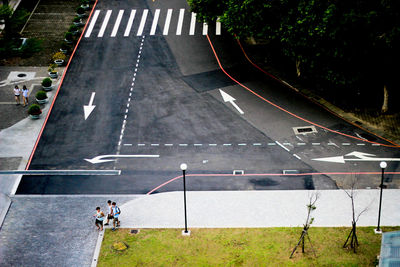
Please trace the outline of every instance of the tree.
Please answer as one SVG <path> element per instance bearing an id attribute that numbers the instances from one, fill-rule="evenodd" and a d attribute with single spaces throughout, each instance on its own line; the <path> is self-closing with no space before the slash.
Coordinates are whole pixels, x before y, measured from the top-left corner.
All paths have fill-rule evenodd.
<path id="1" fill-rule="evenodd" d="M 343 189 L 343 190 L 350 199 L 351 200 L 352 214 L 352 228 L 343 246 L 343 248 L 350 247 L 356 254 L 356 250 L 359 245 L 358 241 L 356 225 L 361 215 L 368 210 L 369 205 L 365 207 L 365 208 L 358 212 L 356 212 L 354 203 L 356 194 L 355 190 L 357 182 L 357 180 L 354 176 L 351 184 L 351 188 L 348 190 Z"/>
<path id="2" fill-rule="evenodd" d="M 310 244 L 312 250 L 315 256 L 316 256 L 316 254 L 312 246 L 311 240 L 308 234 L 308 230 L 313 222 L 315 218 L 311 217 L 311 212 L 315 210 L 316 208 L 315 204 L 318 198 L 319 198 L 319 194 L 317 193 L 318 194 L 313 193 L 309 198 L 309 202 L 307 206 L 307 212 L 308 210 L 306 221 L 304 225 L 303 224 L 303 229 L 300 237 L 298 242 L 294 248 L 290 256 L 291 259 L 293 255 L 296 250 L 301 243 L 302 247 L 302 253 L 306 252 L 305 251 L 305 238 L 307 237 L 308 240 Z"/>

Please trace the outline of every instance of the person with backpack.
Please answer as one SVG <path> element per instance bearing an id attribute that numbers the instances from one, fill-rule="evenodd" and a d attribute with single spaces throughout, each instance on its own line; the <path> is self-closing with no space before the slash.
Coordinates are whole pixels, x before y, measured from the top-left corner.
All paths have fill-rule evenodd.
<path id="1" fill-rule="evenodd" d="M 98 230 L 103 231 L 103 221 L 105 216 L 103 212 L 101 211 L 100 207 L 96 207 L 96 211 L 97 211 L 95 215 L 92 216 L 94 216 L 96 220 L 95 221 L 95 225 L 97 226 Z"/>
<path id="2" fill-rule="evenodd" d="M 119 227 L 120 226 L 119 215 L 121 214 L 121 210 L 120 209 L 116 204 L 116 202 L 113 202 L 112 204 L 113 218 L 114 216 L 113 221 L 113 226 L 112 231 L 115 231 L 116 227 Z"/>

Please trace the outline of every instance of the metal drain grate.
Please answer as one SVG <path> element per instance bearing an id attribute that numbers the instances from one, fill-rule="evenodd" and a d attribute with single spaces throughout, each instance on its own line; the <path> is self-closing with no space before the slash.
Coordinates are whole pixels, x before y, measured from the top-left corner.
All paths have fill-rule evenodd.
<path id="1" fill-rule="evenodd" d="M 317 131 L 315 127 L 316 126 L 304 126 L 302 127 L 293 127 L 293 129 L 296 135 L 301 134 L 303 135 L 311 133 L 317 133 Z"/>
<path id="2" fill-rule="evenodd" d="M 283 174 L 299 174 L 299 171 L 297 170 L 283 170 Z"/>

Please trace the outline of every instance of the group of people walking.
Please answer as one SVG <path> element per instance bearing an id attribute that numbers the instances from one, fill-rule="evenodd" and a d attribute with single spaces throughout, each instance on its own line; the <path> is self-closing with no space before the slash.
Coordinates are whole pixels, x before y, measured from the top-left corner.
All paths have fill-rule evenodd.
<path id="1" fill-rule="evenodd" d="M 14 89 L 14 93 L 15 99 L 17 105 L 20 105 L 20 96 L 22 93 L 23 101 L 23 106 L 25 107 L 28 103 L 28 95 L 29 91 L 25 85 L 24 84 L 22 89 L 20 89 L 17 84 Z"/>
<path id="2" fill-rule="evenodd" d="M 96 207 L 96 214 L 93 216 L 96 218 L 95 222 L 95 226 L 96 224 L 98 230 L 102 231 L 103 229 L 103 223 L 106 217 L 107 219 L 107 220 L 104 226 L 110 225 L 109 224 L 110 220 L 112 220 L 113 226 L 112 231 L 116 231 L 116 227 L 120 226 L 119 216 L 121 212 L 120 208 L 116 205 L 116 202 L 111 202 L 113 201 L 109 200 L 107 202 L 108 207 L 107 208 L 108 210 L 107 217 L 105 215 L 101 209 L 100 207 Z"/>

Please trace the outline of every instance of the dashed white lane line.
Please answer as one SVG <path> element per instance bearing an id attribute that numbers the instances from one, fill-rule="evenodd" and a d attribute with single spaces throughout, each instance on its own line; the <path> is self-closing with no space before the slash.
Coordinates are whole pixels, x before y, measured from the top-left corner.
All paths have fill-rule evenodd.
<path id="1" fill-rule="evenodd" d="M 320 143 L 312 143 L 312 145 L 316 145 L 314 146 L 320 145 Z"/>
<path id="2" fill-rule="evenodd" d="M 350 146 L 352 144 L 348 143 L 342 143 L 343 146 Z"/>
<path id="3" fill-rule="evenodd" d="M 302 158 L 298 156 L 299 155 L 293 154 L 293 156 L 300 160 Z"/>
<path id="4" fill-rule="evenodd" d="M 261 146 L 263 144 L 259 143 L 253 143 L 253 146 Z"/>
<path id="5" fill-rule="evenodd" d="M 188 144 L 179 144 L 179 146 L 188 146 Z"/>
<path id="6" fill-rule="evenodd" d="M 115 23 L 111 34 L 111 37 L 115 37 L 119 28 L 121 20 L 122 20 L 122 17 L 124 13 L 124 10 L 120 10 L 119 12 Z"/>
<path id="7" fill-rule="evenodd" d="M 145 144 L 139 144 L 136 146 L 145 146 Z"/>
<path id="8" fill-rule="evenodd" d="M 172 13 L 173 9 L 168 9 L 166 18 L 163 31 L 163 35 L 168 35 L 169 28 L 172 15 Z"/>
<path id="9" fill-rule="evenodd" d="M 164 146 L 173 146 L 173 144 L 164 144 Z"/>
<path id="10" fill-rule="evenodd" d="M 226 143 L 228 144 L 223 144 L 223 146 L 232 146 L 232 144 Z"/>
<path id="11" fill-rule="evenodd" d="M 275 143 L 268 143 L 268 146 L 275 146 L 277 144 Z"/>
<path id="12" fill-rule="evenodd" d="M 159 17 L 160 13 L 160 9 L 156 9 L 155 12 L 154 17 L 151 28 L 150 33 L 150 35 L 155 35 L 157 27 Z"/>
<path id="13" fill-rule="evenodd" d="M 209 146 L 217 146 L 217 144 L 209 144 Z"/>
<path id="14" fill-rule="evenodd" d="M 140 24 L 138 29 L 137 36 L 141 36 L 143 33 L 144 28 L 146 21 L 148 13 L 148 9 L 144 9 L 143 12 Z"/>
<path id="15" fill-rule="evenodd" d="M 365 146 L 365 143 L 357 143 L 357 146 Z"/>
<path id="16" fill-rule="evenodd" d="M 176 34 L 177 35 L 181 35 L 182 31 L 183 22 L 185 9 L 180 9 L 178 21 L 177 25 Z"/>
<path id="17" fill-rule="evenodd" d="M 106 13 L 106 15 L 103 21 L 102 25 L 98 34 L 98 37 L 103 37 L 105 30 L 111 15 L 112 11 L 113 10 L 108 10 Z"/>
<path id="18" fill-rule="evenodd" d="M 298 146 L 302 146 L 306 145 L 306 143 L 297 143 Z"/>
<path id="19" fill-rule="evenodd" d="M 244 143 L 239 143 L 238 146 L 246 146 L 248 144 Z"/>
<path id="20" fill-rule="evenodd" d="M 189 35 L 194 35 L 195 31 L 196 21 L 196 13 L 192 13 L 191 15 L 191 19 L 190 26 Z"/>
<path id="21" fill-rule="evenodd" d="M 380 144 L 377 144 L 373 143 L 372 146 L 380 146 Z"/>
<path id="22" fill-rule="evenodd" d="M 96 10 L 94 13 L 94 14 L 89 25 L 88 29 L 85 34 L 86 39 L 87 38 L 90 37 L 90 36 L 95 24 L 100 12 L 100 10 Z"/>
<path id="23" fill-rule="evenodd" d="M 202 144 L 194 144 L 194 146 L 202 146 Z"/>
<path id="24" fill-rule="evenodd" d="M 159 146 L 159 144 L 151 144 L 151 146 Z"/>
<path id="25" fill-rule="evenodd" d="M 125 30 L 124 35 L 125 37 L 129 36 L 132 26 L 135 16 L 136 12 L 136 10 L 131 10 L 130 16 Z"/>
<path id="26" fill-rule="evenodd" d="M 132 144 L 124 144 L 124 146 L 132 146 Z"/>

